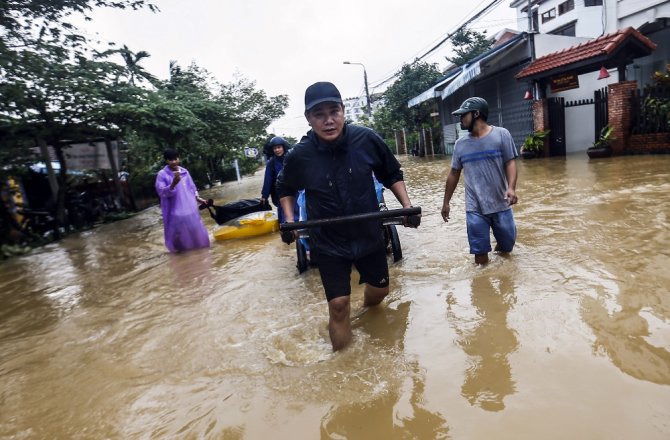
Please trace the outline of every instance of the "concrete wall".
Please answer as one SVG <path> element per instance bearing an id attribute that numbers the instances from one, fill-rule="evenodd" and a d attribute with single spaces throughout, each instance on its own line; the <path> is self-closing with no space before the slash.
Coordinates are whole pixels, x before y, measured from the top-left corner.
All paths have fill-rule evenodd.
<path id="1" fill-rule="evenodd" d="M 539 58 L 545 55 L 570 47 L 575 46 L 583 42 L 590 41 L 590 38 L 582 37 L 571 37 L 558 35 L 544 34 L 534 34 L 534 39 L 536 58 Z"/>
<path id="2" fill-rule="evenodd" d="M 617 8 L 613 8 L 616 14 L 616 20 L 608 19 L 608 32 L 612 32 L 618 29 L 630 26 L 638 28 L 644 24 L 653 22 L 659 18 L 666 18 L 670 17 L 670 1 L 666 0 L 619 0 L 615 2 Z"/>

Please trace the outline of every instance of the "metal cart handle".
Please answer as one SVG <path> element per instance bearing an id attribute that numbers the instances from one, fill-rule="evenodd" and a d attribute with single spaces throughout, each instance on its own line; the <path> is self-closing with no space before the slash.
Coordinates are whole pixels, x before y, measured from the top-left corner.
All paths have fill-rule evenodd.
<path id="1" fill-rule="evenodd" d="M 403 224 L 403 217 L 409 217 L 409 222 L 414 226 L 418 226 L 420 222 L 421 207 L 406 208 L 396 209 L 344 216 L 325 219 L 309 220 L 300 222 L 284 223 L 280 225 L 280 231 L 284 232 L 288 231 L 340 224 L 379 219 L 394 219 L 393 223 L 383 223 L 390 224 Z"/>

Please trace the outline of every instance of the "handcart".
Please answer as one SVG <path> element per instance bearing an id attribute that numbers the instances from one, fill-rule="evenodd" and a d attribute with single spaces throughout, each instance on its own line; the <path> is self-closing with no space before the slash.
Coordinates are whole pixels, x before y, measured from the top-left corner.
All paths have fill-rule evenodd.
<path id="1" fill-rule="evenodd" d="M 393 261 L 397 262 L 403 258 L 401 246 L 396 225 L 404 224 L 406 216 L 412 226 L 418 226 L 420 222 L 421 207 L 417 207 L 388 210 L 382 202 L 380 206 L 380 211 L 326 219 L 308 220 L 291 223 L 285 223 L 279 226 L 282 234 L 288 233 L 293 235 L 293 231 L 298 231 L 298 237 L 296 241 L 297 267 L 300 274 L 306 271 L 309 267 L 318 265 L 317 257 L 310 252 L 308 229 L 315 227 L 381 219 L 388 253 L 393 256 Z"/>

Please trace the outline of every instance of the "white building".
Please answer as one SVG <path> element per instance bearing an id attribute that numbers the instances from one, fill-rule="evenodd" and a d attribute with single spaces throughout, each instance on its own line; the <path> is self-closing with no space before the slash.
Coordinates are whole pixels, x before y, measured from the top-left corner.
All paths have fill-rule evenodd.
<path id="1" fill-rule="evenodd" d="M 353 123 L 358 123 L 362 115 L 366 115 L 367 101 L 366 96 L 360 96 L 358 97 L 351 97 L 343 100 L 345 108 L 345 119 Z M 372 115 L 382 104 L 382 98 L 381 94 L 374 94 L 369 98 L 371 99 Z"/>
<path id="2" fill-rule="evenodd" d="M 510 6 L 516 8 L 517 18 L 517 23 L 526 23 L 525 27 L 520 24 L 520 30 L 545 34 L 563 35 L 575 37 L 576 36 L 592 38 L 608 33 L 606 8 L 603 4 L 607 0 L 536 0 L 532 1 L 524 0 L 513 0 Z M 528 7 L 529 3 L 531 7 L 532 29 L 528 27 Z M 618 0 L 610 0 L 610 4 Z"/>
<path id="3" fill-rule="evenodd" d="M 650 84 L 654 71 L 664 72 L 670 58 L 670 0 L 512 0 L 510 6 L 516 9 L 520 30 L 504 30 L 494 37 L 495 44 L 490 50 L 449 71 L 434 86 L 408 101 L 409 108 L 432 99 L 437 101 L 443 133 L 444 150 L 448 152 L 460 133 L 455 128 L 459 123 L 451 114 L 467 96 L 481 96 L 489 101 L 489 123 L 507 127 L 519 147 L 527 135 L 536 130 L 550 128 L 548 155 L 558 156 L 585 150 L 589 147 L 603 126 L 622 121 L 608 121 L 608 90 L 615 86 L 617 97 L 634 87 L 633 81 L 640 87 Z M 619 124 L 620 137 L 624 137 L 625 126 Z M 617 147 L 617 154 L 621 154 L 621 148 Z"/>
<path id="4" fill-rule="evenodd" d="M 566 103 L 564 118 L 565 130 L 553 130 L 551 142 L 554 149 L 557 136 L 563 144 L 562 149 L 568 153 L 580 151 L 590 145 L 598 131 L 598 122 L 593 130 L 589 130 L 585 121 L 599 120 L 593 104 L 579 104 L 593 99 L 594 91 L 622 81 L 635 80 L 639 88 L 650 84 L 653 73 L 657 71 L 664 72 L 670 59 L 670 0 L 513 0 L 510 6 L 516 9 L 518 21 L 522 30 L 528 30 L 535 35 L 535 57 L 539 64 L 554 64 L 543 74 L 524 78 L 533 80 L 536 86 L 535 98 L 563 99 Z M 575 86 L 566 90 L 555 90 L 554 81 L 562 77 L 557 68 L 560 63 L 576 56 L 581 51 L 584 43 L 629 28 L 635 29 L 658 46 L 650 54 L 643 56 L 639 53 L 620 54 L 617 61 L 609 60 L 600 66 L 608 70 L 609 77 L 604 78 L 598 71 L 578 74 L 574 80 Z M 542 36 L 565 36 L 571 47 L 563 51 L 554 48 L 553 52 L 542 46 Z M 574 70 L 579 72 L 580 63 L 573 62 Z M 543 54 L 553 57 L 553 61 L 542 59 Z M 529 20 L 528 7 L 531 11 Z"/>
<path id="5" fill-rule="evenodd" d="M 652 55 L 637 60 L 627 68 L 627 79 L 636 80 L 641 85 L 648 83 L 651 76 L 655 71 L 664 71 L 670 56 L 670 1 L 665 0 L 512 0 L 510 7 L 515 8 L 521 31 L 529 31 L 528 22 L 528 5 L 531 5 L 532 32 L 543 34 L 548 34 L 587 38 L 591 39 L 631 26 L 656 43 L 658 47 Z M 574 44 L 578 44 L 584 40 L 575 40 Z"/>
<path id="6" fill-rule="evenodd" d="M 518 23 L 526 23 L 519 26 L 519 31 L 532 31 L 538 33 L 593 38 L 630 26 L 635 28 L 644 33 L 642 28 L 647 25 L 659 21 L 666 21 L 670 16 L 670 2 L 665 0 L 519 0 L 513 0 L 509 6 L 516 9 Z M 528 4 L 531 4 L 531 12 L 532 30 L 528 26 Z"/>
<path id="7" fill-rule="evenodd" d="M 344 99 L 345 113 L 345 120 L 353 122 L 358 122 L 359 118 L 366 113 L 366 96 L 360 97 L 352 97 Z"/>

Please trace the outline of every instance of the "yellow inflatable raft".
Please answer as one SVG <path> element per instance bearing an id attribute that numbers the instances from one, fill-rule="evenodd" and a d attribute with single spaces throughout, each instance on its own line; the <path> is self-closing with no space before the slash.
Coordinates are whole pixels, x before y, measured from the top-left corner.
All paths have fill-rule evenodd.
<path id="1" fill-rule="evenodd" d="M 279 223 L 276 213 L 269 211 L 256 212 L 239 217 L 224 224 L 221 228 L 213 233 L 215 240 L 219 241 L 257 236 L 279 231 Z"/>

